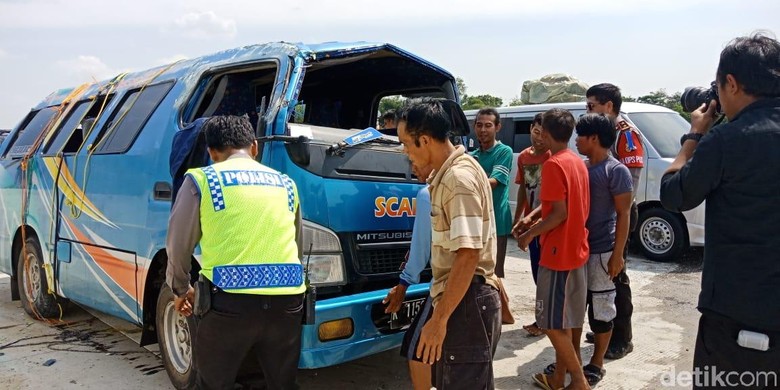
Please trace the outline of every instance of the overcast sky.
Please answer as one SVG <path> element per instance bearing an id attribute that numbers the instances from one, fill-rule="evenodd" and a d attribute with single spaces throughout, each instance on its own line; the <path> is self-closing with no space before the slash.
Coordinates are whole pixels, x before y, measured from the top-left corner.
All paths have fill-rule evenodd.
<path id="1" fill-rule="evenodd" d="M 145 0 L 123 1 L 76 0 L 0 0 L 0 128 L 11 128 L 46 95 L 59 88 L 74 86 L 94 78 L 101 80 L 129 70 L 141 70 L 182 58 L 191 58 L 232 47 L 274 41 L 315 43 L 329 41 L 381 41 L 393 43 L 441 66 L 465 80 L 469 94 L 493 94 L 508 100 L 519 95 L 522 82 L 552 73 L 568 73 L 590 85 L 609 81 L 621 87 L 626 95 L 638 96 L 662 88 L 672 93 L 690 85 L 707 85 L 713 79 L 720 51 L 730 39 L 761 29 L 780 35 L 780 0 L 629 0 L 617 1 L 597 0 L 449 1 L 292 0 L 271 2 L 259 0 Z"/>

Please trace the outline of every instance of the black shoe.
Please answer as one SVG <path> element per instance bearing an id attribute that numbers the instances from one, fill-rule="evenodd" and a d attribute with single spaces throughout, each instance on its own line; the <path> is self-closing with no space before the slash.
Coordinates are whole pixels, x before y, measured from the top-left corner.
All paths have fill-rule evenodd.
<path id="1" fill-rule="evenodd" d="M 585 342 L 587 343 L 594 344 L 595 342 L 595 333 L 590 331 L 586 333 L 585 338 Z"/>
<path id="2" fill-rule="evenodd" d="M 607 350 L 605 354 L 605 358 L 612 360 L 617 360 L 622 358 L 633 351 L 633 344 L 634 343 L 630 342 L 624 346 L 614 346 L 610 345 Z"/>

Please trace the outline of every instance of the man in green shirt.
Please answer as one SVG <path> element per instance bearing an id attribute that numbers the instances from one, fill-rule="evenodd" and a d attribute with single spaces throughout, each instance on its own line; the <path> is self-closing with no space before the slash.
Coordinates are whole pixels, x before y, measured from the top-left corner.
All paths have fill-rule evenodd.
<path id="1" fill-rule="evenodd" d="M 511 147 L 500 142 L 496 137 L 501 128 L 500 116 L 495 108 L 483 108 L 478 111 L 475 121 L 474 128 L 479 145 L 479 149 L 474 151 L 472 155 L 478 162 L 487 175 L 492 191 L 497 240 L 497 250 L 495 274 L 500 278 L 504 278 L 504 266 L 508 238 L 512 230 L 512 218 L 509 203 L 509 180 L 513 157 L 513 151 Z M 500 287 L 503 306 L 502 313 L 502 322 L 506 324 L 515 323 L 508 305 L 508 297 L 503 287 Z"/>

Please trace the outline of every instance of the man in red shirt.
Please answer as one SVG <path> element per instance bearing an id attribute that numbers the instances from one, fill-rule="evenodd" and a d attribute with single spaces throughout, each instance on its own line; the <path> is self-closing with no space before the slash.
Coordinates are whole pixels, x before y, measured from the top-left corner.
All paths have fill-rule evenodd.
<path id="1" fill-rule="evenodd" d="M 588 217 L 590 200 L 587 168 L 581 158 L 567 147 L 575 126 L 575 119 L 569 111 L 555 108 L 544 113 L 542 120 L 542 136 L 552 155 L 542 166 L 542 219 L 518 237 L 518 245 L 525 250 L 534 237 L 541 236 L 541 259 L 538 272 L 536 300 L 536 318 L 538 326 L 543 329 L 551 341 L 556 352 L 556 368 L 551 377 L 541 373 L 534 375 L 533 380 L 543 388 L 559 389 L 564 386 L 567 371 L 571 374 L 572 381 L 568 389 L 589 389 L 573 341 L 573 335 L 580 337 L 586 311 L 587 277 L 585 266 L 588 258 L 588 233 L 585 224 Z"/>
<path id="2" fill-rule="evenodd" d="M 551 155 L 547 145 L 543 142 L 541 134 L 542 130 L 542 112 L 534 116 L 530 130 L 531 145 L 520 153 L 517 159 L 517 174 L 514 182 L 518 185 L 516 210 L 513 225 L 513 234 L 516 238 L 522 230 L 527 230 L 540 216 L 541 201 L 539 197 L 541 189 L 541 171 L 543 165 Z M 533 279 L 536 284 L 540 257 L 540 250 L 539 237 L 535 237 L 530 243 L 528 248 Z M 540 336 L 544 334 L 535 322 L 522 327 L 532 336 Z"/>

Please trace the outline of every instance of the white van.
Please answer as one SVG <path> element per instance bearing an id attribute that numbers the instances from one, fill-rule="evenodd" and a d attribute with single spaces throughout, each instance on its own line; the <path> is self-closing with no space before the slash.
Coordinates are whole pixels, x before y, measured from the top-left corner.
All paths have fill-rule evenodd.
<path id="1" fill-rule="evenodd" d="M 645 167 L 642 171 L 636 198 L 639 209 L 639 220 L 633 239 L 638 242 L 645 256 L 650 259 L 660 261 L 671 261 L 679 259 L 680 255 L 690 246 L 704 246 L 704 203 L 696 208 L 681 214 L 668 211 L 662 208 L 659 198 L 661 179 L 664 172 L 676 156 L 680 148 L 679 140 L 682 135 L 689 132 L 690 124 L 676 112 L 661 106 L 640 103 L 624 102 L 620 111 L 642 132 L 645 152 Z M 513 148 L 515 159 L 512 167 L 510 193 L 510 204 L 513 214 L 516 207 L 517 186 L 514 182 L 517 172 L 517 155 L 530 145 L 530 126 L 535 115 L 552 108 L 561 108 L 569 110 L 577 118 L 586 113 L 585 102 L 567 103 L 539 104 L 497 108 L 501 118 L 502 128 L 497 137 L 502 142 Z M 473 129 L 473 123 L 478 110 L 470 110 L 465 112 L 472 127 L 468 146 L 476 148 L 478 144 Z M 575 142 L 576 135 L 572 135 L 569 147 L 576 151 Z"/>

